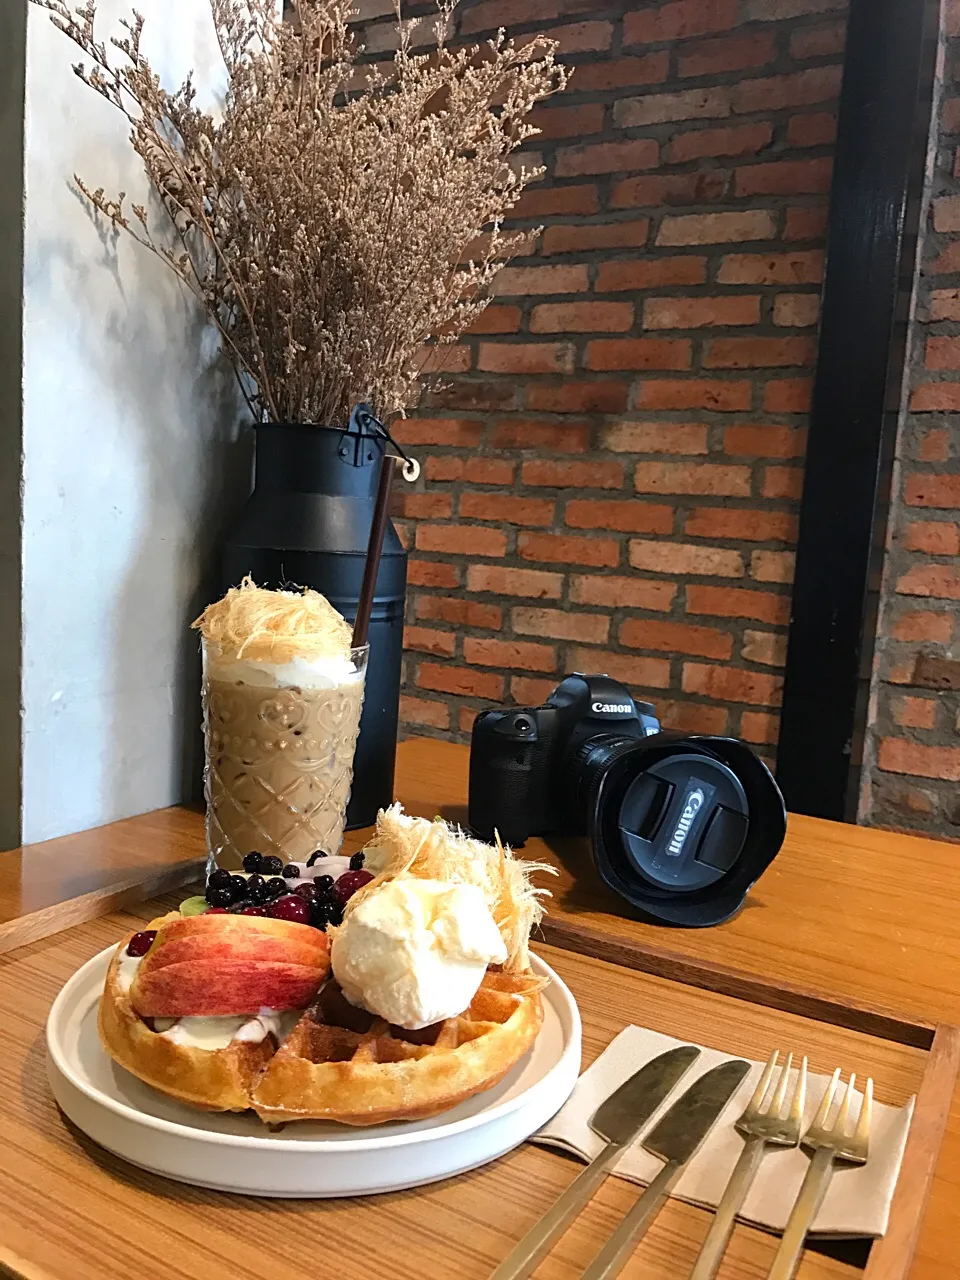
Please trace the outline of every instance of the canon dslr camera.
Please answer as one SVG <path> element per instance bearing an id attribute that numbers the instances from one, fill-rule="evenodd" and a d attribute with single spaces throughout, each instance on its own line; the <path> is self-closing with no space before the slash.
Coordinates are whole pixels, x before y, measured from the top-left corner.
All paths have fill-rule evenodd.
<path id="1" fill-rule="evenodd" d="M 469 789 L 469 823 L 482 838 L 492 840 L 494 826 L 505 843 L 522 846 L 529 836 L 558 831 L 582 835 L 588 830 L 583 793 L 597 768 L 601 768 L 620 747 L 661 732 L 653 704 L 635 701 L 627 688 L 607 675 L 574 675 L 565 678 L 540 708 L 494 709 L 480 713 L 474 723 L 471 749 Z"/>
<path id="2" fill-rule="evenodd" d="M 786 830 L 783 799 L 767 767 L 744 743 L 732 738 L 662 732 L 653 704 L 635 700 L 623 685 L 605 675 L 574 675 L 565 678 L 541 707 L 482 711 L 474 722 L 470 759 L 469 825 L 479 837 L 519 846 L 534 835 L 589 835 L 594 862 L 603 881 L 639 911 L 664 923 L 699 926 L 721 922 L 737 911 L 749 887 L 779 851 Z"/>

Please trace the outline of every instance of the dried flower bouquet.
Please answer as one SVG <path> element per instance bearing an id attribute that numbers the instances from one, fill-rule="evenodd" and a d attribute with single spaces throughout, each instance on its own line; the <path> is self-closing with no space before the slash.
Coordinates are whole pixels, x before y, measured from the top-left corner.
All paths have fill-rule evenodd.
<path id="1" fill-rule="evenodd" d="M 534 103 L 564 86 L 566 76 L 549 41 L 535 39 L 520 50 L 501 37 L 481 47 L 450 47 L 445 40 L 454 4 L 441 8 L 433 49 L 411 52 L 411 23 L 400 22 L 400 49 L 386 69 L 362 63 L 349 0 L 298 0 L 295 22 L 282 21 L 276 0 L 210 0 L 213 22 L 229 83 L 221 114 L 200 110 L 191 77 L 172 92 L 164 88 L 141 49 L 143 17 L 134 13 L 121 40 L 95 38 L 96 0 L 72 9 L 65 0 L 37 0 L 86 56 L 73 70 L 83 81 L 127 116 L 131 140 L 176 234 L 153 231 L 146 209 L 75 178 L 96 212 L 160 257 L 195 294 L 221 336 L 258 420 L 345 424 L 352 404 L 369 400 L 381 416 L 400 412 L 416 398 L 426 341 L 450 342 L 483 311 L 492 278 L 529 235 L 503 234 L 502 221 L 536 171 L 510 165 L 509 155 L 536 131 L 525 119 Z"/>

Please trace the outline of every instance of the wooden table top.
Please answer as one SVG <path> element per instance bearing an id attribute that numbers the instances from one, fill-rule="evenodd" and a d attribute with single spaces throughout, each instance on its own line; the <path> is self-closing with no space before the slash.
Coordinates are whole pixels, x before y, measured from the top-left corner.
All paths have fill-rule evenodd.
<path id="1" fill-rule="evenodd" d="M 484 1280 L 581 1167 L 560 1154 L 525 1145 L 481 1170 L 421 1189 L 358 1200 L 306 1201 L 239 1198 L 177 1184 L 128 1166 L 94 1145 L 59 1114 L 49 1094 L 44 1067 L 43 1027 L 50 1004 L 60 986 L 82 963 L 176 899 L 79 925 L 0 957 L 0 1015 L 7 1030 L 0 1067 L 0 1123 L 4 1154 L 0 1164 L 0 1275 L 33 1280 L 304 1280 L 336 1275 L 344 1280 L 449 1280 Z M 537 949 L 570 986 L 583 1014 L 585 1066 L 631 1020 L 682 1038 L 722 1044 L 732 1052 L 763 1059 L 772 1045 L 791 1045 L 808 1052 L 814 1070 L 827 1071 L 840 1059 L 847 1069 L 875 1076 L 880 1099 L 900 1104 L 918 1087 L 926 1055 L 917 1049 L 731 999 L 543 945 Z M 710 1222 L 706 1212 L 671 1200 L 623 1273 L 626 1280 L 674 1280 L 688 1270 Z M 636 1188 L 612 1177 L 537 1271 L 538 1280 L 574 1280 L 636 1197 Z M 719 1280 L 759 1280 L 772 1261 L 776 1239 L 739 1225 Z M 808 1252 L 799 1280 L 854 1280 L 865 1273 L 848 1262 Z M 955 1239 L 930 1232 L 926 1243 L 933 1265 L 914 1268 L 914 1278 L 933 1280 Z M 934 1188 L 935 1197 L 949 1199 L 951 1166 Z"/>
<path id="2" fill-rule="evenodd" d="M 96 920 L 27 946 L 21 945 L 193 879 L 204 855 L 202 817 L 192 810 L 172 809 L 0 856 L 0 952 L 7 982 L 0 984 L 0 1006 L 14 1031 L 15 1053 L 3 1055 L 0 1117 L 17 1153 L 1 1210 L 0 1257 L 13 1275 L 75 1278 L 129 1275 L 291 1277 L 324 1274 L 325 1243 L 347 1226 L 377 1253 L 398 1257 L 397 1242 L 418 1231 L 417 1252 L 387 1267 L 342 1273 L 445 1276 L 448 1256 L 465 1277 L 482 1275 L 500 1255 L 488 1223 L 504 1219 L 503 1230 L 515 1239 L 573 1173 L 567 1162 L 526 1147 L 488 1170 L 428 1191 L 379 1200 L 348 1207 L 243 1204 L 122 1170 L 62 1125 L 46 1096 L 40 1029 L 54 991 L 78 965 L 129 925 L 127 916 Z M 628 917 L 621 902 L 599 883 L 582 842 L 530 842 L 523 854 L 554 863 L 561 876 L 543 880 L 555 892 L 544 936 L 568 952 L 539 947 L 571 984 L 584 1010 L 587 1043 L 595 1049 L 631 1018 L 649 1025 L 690 999 L 719 999 L 694 990 L 697 984 L 742 994 L 762 1005 L 775 1005 L 774 991 L 785 988 L 810 997 L 812 1014 L 834 1001 L 910 1024 L 960 1021 L 960 923 L 953 886 L 957 845 L 791 815 L 784 849 L 752 891 L 746 907 L 732 922 L 704 931 L 666 930 Z M 400 744 L 396 793 L 410 812 L 465 820 L 467 748 L 425 739 Z M 926 1280 L 960 1274 L 960 1100 L 956 1097 L 912 1277 Z M 573 1277 L 632 1194 L 614 1182 L 597 1203 L 596 1214 L 537 1275 Z M 287 1231 L 286 1213 L 309 1216 L 304 1269 L 283 1250 L 285 1270 L 251 1264 L 249 1252 L 272 1226 Z M 756 1012 L 755 1005 L 730 1003 L 730 1048 L 755 1053 L 773 1043 L 769 1023 L 761 1046 L 732 1043 Z M 94 1215 L 116 1229 L 116 1256 L 127 1270 L 104 1270 L 103 1239 L 90 1240 Z M 723 1279 L 764 1274 L 755 1245 L 747 1242 L 743 1258 L 721 1272 Z M 165 1269 L 143 1272 L 140 1240 L 166 1240 Z M 652 1233 L 646 1275 L 671 1276 L 661 1236 Z M 802 1267 L 800 1277 L 852 1274 L 842 1263 L 822 1261 Z M 79 1187 L 97 1198 L 68 1213 L 63 1210 Z M 454 1189 L 465 1181 L 478 1199 L 468 1208 Z M 465 1258 L 462 1243 L 467 1225 L 479 1265 Z M 674 976 L 695 986 L 677 986 L 636 968 Z M 794 1017 L 770 1007 L 760 1010 L 765 1020 Z M 360 847 L 368 832 L 349 834 L 347 849 Z M 871 1024 L 868 1016 L 862 1026 L 883 1035 L 883 1017 Z M 171 1226 L 170 1213 L 194 1215 Z M 233 1259 L 229 1270 L 217 1269 L 217 1259 Z M 587 958 L 598 954 L 628 967 Z"/>

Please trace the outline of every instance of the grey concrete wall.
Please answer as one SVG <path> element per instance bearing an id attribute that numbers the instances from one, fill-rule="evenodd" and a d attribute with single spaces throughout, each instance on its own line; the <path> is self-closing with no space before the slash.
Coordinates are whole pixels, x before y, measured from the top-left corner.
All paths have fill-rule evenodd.
<path id="1" fill-rule="evenodd" d="M 11 0 L 0 6 L 0 229 L 0 850 L 20 843 L 21 787 L 20 750 L 21 720 L 20 711 L 21 477 L 22 413 L 21 381 L 23 143 L 24 81 L 27 0 Z"/>
<path id="2" fill-rule="evenodd" d="M 250 445 L 241 435 L 235 383 L 194 303 L 162 263 L 125 237 L 115 238 L 99 225 L 73 186 L 72 175 L 147 203 L 148 187 L 121 116 L 70 73 L 79 51 L 32 5 L 28 17 L 26 96 L 26 216 L 23 336 L 23 840 L 41 840 L 167 805 L 195 793 L 198 774 L 199 677 L 196 642 L 187 625 L 208 597 L 224 523 L 249 483 Z M 146 17 L 145 49 L 165 83 L 178 83 L 191 67 L 204 94 L 213 100 L 220 74 L 207 0 L 139 0 Z M 111 0 L 97 6 L 102 38 L 109 37 L 128 3 Z"/>

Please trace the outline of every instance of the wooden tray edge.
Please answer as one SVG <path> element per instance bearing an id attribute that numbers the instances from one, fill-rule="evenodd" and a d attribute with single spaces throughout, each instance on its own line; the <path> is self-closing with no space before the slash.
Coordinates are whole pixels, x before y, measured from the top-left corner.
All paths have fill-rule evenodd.
<path id="1" fill-rule="evenodd" d="M 888 1229 L 885 1235 L 873 1244 L 863 1280 L 906 1280 L 912 1267 L 924 1215 L 938 1161 L 960 1067 L 960 1028 L 947 1024 L 938 1024 L 918 1095 L 891 1208 Z"/>
<path id="2" fill-rule="evenodd" d="M 87 922 L 203 878 L 206 859 L 194 858 L 144 874 L 143 878 L 131 878 L 105 885 L 85 894 L 56 903 L 4 922 L 0 923 L 0 954 L 7 953 L 27 944 L 44 939 L 73 926 Z"/>
<path id="3" fill-rule="evenodd" d="M 614 938 L 587 925 L 546 917 L 539 928 L 544 942 L 564 949 L 687 985 L 867 1034 L 897 1043 L 929 1051 L 934 1041 L 934 1026 L 921 1020 L 912 1020 L 891 1011 L 816 995 L 800 987 L 778 981 L 769 981 L 711 961 L 694 959 L 661 947 Z"/>

